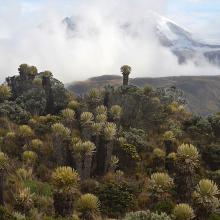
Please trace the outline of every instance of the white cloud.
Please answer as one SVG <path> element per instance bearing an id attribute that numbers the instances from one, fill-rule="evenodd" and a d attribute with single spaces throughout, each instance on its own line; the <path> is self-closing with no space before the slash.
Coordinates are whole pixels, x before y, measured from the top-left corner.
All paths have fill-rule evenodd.
<path id="1" fill-rule="evenodd" d="M 120 65 L 127 64 L 132 66 L 133 72 L 132 77 L 143 76 L 153 76 L 201 74 L 212 74 L 217 73 L 216 69 L 207 65 L 201 68 L 196 68 L 192 63 L 182 67 L 178 65 L 176 57 L 166 49 L 161 47 L 155 39 L 150 26 L 140 22 L 147 16 L 147 11 L 152 10 L 162 13 L 165 11 L 166 0 L 140 0 L 136 1 L 130 0 L 89 0 L 61 1 L 55 0 L 51 1 L 47 1 L 43 4 L 39 4 L 35 7 L 29 3 L 25 5 L 17 2 L 9 0 L 4 7 L 0 11 L 0 23 L 1 27 L 0 32 L 0 79 L 3 80 L 5 76 L 16 74 L 18 65 L 22 63 L 26 63 L 37 66 L 39 70 L 51 70 L 56 77 L 66 82 L 85 79 L 89 77 L 104 74 L 119 74 Z M 73 15 L 81 19 L 78 36 L 72 39 L 67 38 L 66 31 L 60 20 L 69 15 Z M 136 37 L 127 34 L 121 30 L 120 25 L 127 22 L 132 24 L 131 29 Z"/>

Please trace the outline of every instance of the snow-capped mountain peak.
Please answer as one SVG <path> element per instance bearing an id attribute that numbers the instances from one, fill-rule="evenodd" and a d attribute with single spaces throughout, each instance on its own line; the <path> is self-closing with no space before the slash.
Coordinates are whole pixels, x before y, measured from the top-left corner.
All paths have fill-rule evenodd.
<path id="1" fill-rule="evenodd" d="M 175 22 L 170 19 L 160 15 L 153 11 L 148 11 L 146 15 L 145 19 L 140 21 L 140 25 L 142 29 L 147 27 L 149 24 L 153 27 L 156 37 L 159 41 L 161 45 L 168 48 L 178 57 L 179 63 L 183 64 L 189 60 L 194 60 L 197 64 L 203 62 L 205 59 L 211 63 L 220 66 L 220 45 L 212 44 L 205 43 L 195 38 L 191 32 L 185 28 L 182 27 Z M 84 22 L 84 20 L 79 18 L 71 17 L 66 17 L 63 21 L 67 28 L 68 32 L 71 32 L 73 37 L 76 36 L 75 32 L 77 32 L 77 27 L 80 28 L 80 23 Z M 136 36 L 135 31 L 130 27 L 136 27 L 137 24 L 129 23 L 128 21 L 124 23 L 120 24 L 120 28 L 126 32 L 124 33 Z M 93 31 L 90 31 L 94 28 L 91 23 L 91 25 L 89 33 L 97 33 Z M 195 59 L 200 59 L 202 56 L 203 60 L 201 62 L 198 60 L 195 61 Z"/>

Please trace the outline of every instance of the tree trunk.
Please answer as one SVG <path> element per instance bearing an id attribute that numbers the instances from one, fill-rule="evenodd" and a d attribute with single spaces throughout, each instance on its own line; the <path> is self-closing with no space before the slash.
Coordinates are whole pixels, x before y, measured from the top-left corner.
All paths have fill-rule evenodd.
<path id="1" fill-rule="evenodd" d="M 57 216 L 68 217 L 66 216 L 71 216 L 73 212 L 74 202 L 74 193 L 70 192 L 54 192 L 53 198 L 54 200 L 54 204 L 55 212 Z"/>
<path id="2" fill-rule="evenodd" d="M 165 149 L 166 151 L 166 155 L 170 154 L 170 153 L 174 152 L 174 149 L 172 141 L 168 140 L 167 140 L 165 141 L 164 142 Z"/>
<path id="3" fill-rule="evenodd" d="M 126 86 L 128 85 L 129 76 L 127 74 L 123 74 L 123 85 Z"/>
<path id="4" fill-rule="evenodd" d="M 106 173 L 108 171 L 111 160 L 113 149 L 113 143 L 112 141 L 108 141 L 106 144 L 106 153 L 105 157 L 106 155 L 105 161 L 104 172 Z"/>
<path id="5" fill-rule="evenodd" d="M 55 159 L 57 163 L 57 165 L 61 166 L 62 165 L 64 164 L 64 160 L 62 146 L 63 148 L 63 142 L 59 139 L 61 138 L 54 138 L 53 147 L 53 154 Z"/>
<path id="6" fill-rule="evenodd" d="M 92 159 L 92 154 L 86 154 L 84 160 L 83 176 L 83 179 L 87 179 L 90 178 L 91 173 Z"/>
<path id="7" fill-rule="evenodd" d="M 104 175 L 105 171 L 105 166 L 106 150 L 106 142 L 103 136 L 101 136 L 100 139 L 100 143 L 97 147 L 97 159 L 96 174 L 99 175 Z"/>
<path id="8" fill-rule="evenodd" d="M 43 77 L 43 79 L 42 84 L 45 91 L 46 97 L 46 113 L 52 113 L 50 114 L 54 113 L 54 99 L 53 95 L 51 82 L 49 77 Z"/>
<path id="9" fill-rule="evenodd" d="M 3 197 L 4 191 L 4 172 L 2 171 L 0 171 L 0 205 L 2 205 L 3 207 L 4 203 L 4 195 Z"/>
<path id="10" fill-rule="evenodd" d="M 97 152 L 92 155 L 92 162 L 91 175 L 95 175 L 96 174 L 97 164 L 98 161 L 97 156 L 98 148 L 100 144 L 100 136 L 98 135 L 94 135 L 96 136 L 92 136 L 92 142 L 95 143 L 96 149 Z"/>
<path id="11" fill-rule="evenodd" d="M 83 140 L 90 140 L 91 138 L 91 134 L 90 127 L 86 126 L 82 128 L 82 134 Z"/>
<path id="12" fill-rule="evenodd" d="M 82 168 L 83 164 L 82 166 L 83 162 L 82 164 L 82 159 L 80 156 L 79 158 L 75 158 L 76 164 L 76 169 L 79 174 L 81 179 L 82 179 L 83 173 L 83 169 Z"/>

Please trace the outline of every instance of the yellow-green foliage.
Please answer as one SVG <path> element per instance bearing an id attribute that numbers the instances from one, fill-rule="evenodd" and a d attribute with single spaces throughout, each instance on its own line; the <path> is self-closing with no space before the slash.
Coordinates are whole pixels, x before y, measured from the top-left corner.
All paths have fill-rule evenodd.
<path id="1" fill-rule="evenodd" d="M 84 153 L 91 154 L 95 151 L 96 147 L 94 143 L 90 141 L 87 141 L 83 142 L 82 140 L 78 140 L 77 142 L 73 144 L 73 152 L 76 154 L 80 154 Z"/>
<path id="2" fill-rule="evenodd" d="M 25 138 L 29 138 L 33 136 L 34 134 L 33 130 L 27 125 L 21 125 L 18 130 L 18 132 L 19 136 Z"/>
<path id="3" fill-rule="evenodd" d="M 196 192 L 200 194 L 200 196 L 209 197 L 217 196 L 220 192 L 219 193 L 218 186 L 211 180 L 207 179 L 204 179 L 200 180 L 200 181 L 196 187 Z"/>
<path id="4" fill-rule="evenodd" d="M 197 161 L 199 157 L 199 153 L 196 147 L 191 144 L 182 144 L 182 145 L 178 147 L 177 152 L 177 157 L 184 158 L 188 158 L 188 159 Z"/>
<path id="5" fill-rule="evenodd" d="M 120 119 L 122 114 L 122 109 L 119 105 L 115 105 L 111 107 L 111 111 L 110 111 L 112 116 L 113 116 L 114 119 Z"/>
<path id="6" fill-rule="evenodd" d="M 158 194 L 158 197 L 161 194 L 168 192 L 174 187 L 173 179 L 166 173 L 162 173 L 158 172 L 153 174 L 152 173 L 150 180 L 150 190 L 154 193 Z"/>
<path id="7" fill-rule="evenodd" d="M 16 170 L 16 174 L 20 180 L 24 181 L 30 179 L 32 179 L 32 169 L 28 169 L 20 168 Z"/>
<path id="8" fill-rule="evenodd" d="M 5 153 L 1 152 L 0 153 L 0 170 L 5 170 L 7 167 L 9 161 L 8 157 Z"/>
<path id="9" fill-rule="evenodd" d="M 9 131 L 6 135 L 6 138 L 9 140 L 13 140 L 16 136 L 15 132 L 10 131 L 10 133 Z"/>
<path id="10" fill-rule="evenodd" d="M 116 134 L 117 130 L 116 124 L 109 122 L 108 121 L 105 125 L 104 130 L 103 128 L 104 135 L 107 141 L 108 140 L 113 140 Z"/>
<path id="11" fill-rule="evenodd" d="M 100 210 L 100 202 L 99 200 L 95 195 L 91 194 L 85 194 L 81 196 L 77 203 L 77 205 L 78 211 L 84 214 L 85 213 L 94 214 L 98 214 Z"/>
<path id="12" fill-rule="evenodd" d="M 88 98 L 90 102 L 94 102 L 98 103 L 101 99 L 102 97 L 101 92 L 97 89 L 93 89 L 89 92 L 88 97 Z"/>
<path id="13" fill-rule="evenodd" d="M 71 109 L 67 108 L 67 109 L 62 110 L 61 115 L 62 113 L 62 117 L 66 120 L 74 120 L 75 116 L 75 112 Z"/>
<path id="14" fill-rule="evenodd" d="M 26 220 L 26 219 L 25 215 L 20 213 L 21 212 L 14 212 L 13 215 L 14 216 L 16 220 Z"/>
<path id="15" fill-rule="evenodd" d="M 80 103 L 75 100 L 71 100 L 73 101 L 69 102 L 68 107 L 69 108 L 75 111 L 76 110 L 77 110 L 80 104 L 78 104 Z"/>
<path id="16" fill-rule="evenodd" d="M 153 152 L 153 156 L 159 158 L 164 158 L 166 154 L 165 153 L 164 151 L 159 148 L 155 148 Z"/>
<path id="17" fill-rule="evenodd" d="M 31 151 L 24 151 L 23 154 L 23 159 L 26 163 L 31 164 L 33 164 L 37 159 L 37 154 L 35 152 Z"/>
<path id="18" fill-rule="evenodd" d="M 180 105 L 180 104 L 176 102 L 172 102 L 169 106 L 169 110 L 170 109 L 172 113 L 180 112 L 184 110 L 185 109 L 183 105 Z"/>
<path id="19" fill-rule="evenodd" d="M 81 156 L 82 151 L 83 153 L 84 148 L 83 141 L 81 140 L 77 140 L 77 142 L 73 143 L 73 149 L 72 147 L 74 154 L 76 154 L 77 156 Z"/>
<path id="20" fill-rule="evenodd" d="M 93 135 L 99 135 L 101 132 L 103 125 L 102 123 L 97 123 L 95 122 L 91 124 L 91 128 Z"/>
<path id="21" fill-rule="evenodd" d="M 42 79 L 40 78 L 36 78 L 33 80 L 33 84 L 37 86 L 42 86 Z"/>
<path id="22" fill-rule="evenodd" d="M 107 115 L 105 114 L 98 114 L 96 117 L 96 122 L 99 123 L 105 123 L 107 120 Z"/>
<path id="23" fill-rule="evenodd" d="M 218 187 L 212 180 L 206 179 L 201 179 L 196 187 L 196 189 L 193 194 L 194 200 L 196 204 L 208 210 L 207 211 L 207 212 L 211 212 L 216 210 L 219 207 L 220 203 L 218 197 L 218 196 L 220 193 Z"/>
<path id="24" fill-rule="evenodd" d="M 126 138 L 122 137 L 120 137 L 119 136 L 118 141 L 121 146 L 125 144 L 126 144 Z"/>
<path id="25" fill-rule="evenodd" d="M 71 218 L 71 220 L 79 220 L 81 219 L 77 216 L 79 215 L 73 214 Z"/>
<path id="26" fill-rule="evenodd" d="M 122 145 L 121 146 L 121 147 L 124 151 L 130 155 L 132 159 L 136 161 L 140 160 L 140 157 L 135 146 L 130 144 L 124 144 Z"/>
<path id="27" fill-rule="evenodd" d="M 31 193 L 30 188 L 26 187 L 27 188 L 20 189 L 18 192 L 18 193 L 15 198 L 16 202 L 17 207 L 18 206 L 20 210 L 23 209 L 22 211 L 25 212 L 27 210 L 31 209 L 33 205 L 34 201 L 34 194 Z"/>
<path id="28" fill-rule="evenodd" d="M 1 102 L 8 99 L 8 97 L 9 99 L 11 95 L 11 91 L 10 87 L 9 87 L 6 85 L 0 85 L 0 102 Z"/>
<path id="29" fill-rule="evenodd" d="M 81 124 L 83 125 L 87 125 L 91 124 L 94 119 L 94 117 L 92 113 L 90 112 L 83 112 L 80 117 Z"/>
<path id="30" fill-rule="evenodd" d="M 176 160 L 176 153 L 174 152 L 170 153 L 167 155 L 168 160 L 169 159 Z"/>
<path id="31" fill-rule="evenodd" d="M 175 220 L 190 220 L 194 218 L 195 217 L 193 209 L 187 204 L 181 203 L 183 204 L 180 204 L 176 205 L 173 211 L 173 216 Z"/>
<path id="32" fill-rule="evenodd" d="M 189 173 L 193 174 L 194 173 L 196 168 L 198 167 L 199 163 L 199 158 L 200 156 L 198 151 L 197 148 L 190 144 L 182 144 L 182 145 L 178 147 L 176 155 L 176 162 L 177 168 L 179 173 Z"/>
<path id="33" fill-rule="evenodd" d="M 99 105 L 101 106 L 96 107 L 96 113 L 97 115 L 104 114 L 106 115 L 107 113 L 107 108 L 103 105 Z"/>
<path id="34" fill-rule="evenodd" d="M 55 189 L 60 190 L 70 190 L 76 188 L 78 184 L 79 179 L 79 175 L 78 174 L 75 170 L 70 167 L 69 167 L 63 166 L 65 167 L 60 167 L 56 168 L 54 172 L 52 174 L 52 182 L 55 188 Z"/>
<path id="35" fill-rule="evenodd" d="M 112 167 L 116 167 L 117 166 L 119 162 L 119 158 L 117 156 L 113 155 L 112 157 L 111 155 L 111 165 Z"/>
<path id="36" fill-rule="evenodd" d="M 37 150 L 37 151 L 42 149 L 43 147 L 43 142 L 39 139 L 34 139 L 30 142 L 32 143 L 30 144 L 33 150 Z"/>
<path id="37" fill-rule="evenodd" d="M 131 71 L 131 67 L 128 65 L 123 65 L 121 68 L 122 75 L 123 74 L 129 75 Z"/>
<path id="38" fill-rule="evenodd" d="M 70 129 L 66 128 L 63 124 L 59 123 L 56 123 L 52 125 L 52 131 L 55 136 L 63 138 L 68 138 L 66 137 L 70 136 L 71 132 Z"/>
<path id="39" fill-rule="evenodd" d="M 83 144 L 83 148 L 85 152 L 90 154 L 94 152 L 96 148 L 95 144 L 90 141 L 85 141 Z"/>
<path id="40" fill-rule="evenodd" d="M 175 140 L 175 136 L 173 132 L 171 131 L 166 131 L 163 136 L 164 140 L 168 140 L 172 141 Z"/>

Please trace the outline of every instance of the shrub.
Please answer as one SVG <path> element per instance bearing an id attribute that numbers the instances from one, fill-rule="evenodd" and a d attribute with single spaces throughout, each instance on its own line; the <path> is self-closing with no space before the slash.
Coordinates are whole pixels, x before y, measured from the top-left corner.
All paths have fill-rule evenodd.
<path id="1" fill-rule="evenodd" d="M 35 180 L 26 180 L 24 183 L 25 186 L 29 188 L 30 188 L 31 193 L 33 193 L 43 196 L 47 197 L 51 197 L 52 195 L 52 186 L 47 183 L 42 182 Z"/>
<path id="2" fill-rule="evenodd" d="M 0 206 L 0 219 L 3 220 L 17 220 L 14 216 L 9 213 L 4 207 Z"/>
<path id="3" fill-rule="evenodd" d="M 81 124 L 84 126 L 91 124 L 94 119 L 94 117 L 92 113 L 90 112 L 83 112 L 80 117 Z"/>
<path id="4" fill-rule="evenodd" d="M 207 219 L 210 220 L 220 220 L 220 215 L 218 214 L 213 214 Z"/>
<path id="5" fill-rule="evenodd" d="M 8 164 L 8 160 L 9 160 L 7 155 L 5 153 L 1 152 L 0 153 L 0 171 L 5 170 L 7 168 Z"/>
<path id="6" fill-rule="evenodd" d="M 57 137 L 65 138 L 69 136 L 71 132 L 71 131 L 62 124 L 60 123 L 56 123 L 52 125 L 52 130 L 54 135 Z"/>
<path id="7" fill-rule="evenodd" d="M 9 87 L 6 85 L 0 85 L 0 102 L 4 102 L 3 101 L 10 98 L 11 96 L 11 91 L 10 87 Z"/>
<path id="8" fill-rule="evenodd" d="M 122 109 L 119 105 L 116 105 L 112 106 L 110 111 L 113 118 L 114 119 L 120 119 L 120 118 L 122 114 Z"/>
<path id="9" fill-rule="evenodd" d="M 122 220 L 150 220 L 151 215 L 149 211 L 136 211 L 138 212 L 133 212 L 127 213 L 124 219 Z"/>
<path id="10" fill-rule="evenodd" d="M 153 153 L 154 157 L 159 158 L 164 158 L 166 154 L 165 153 L 164 151 L 159 148 L 155 148 L 153 151 Z"/>
<path id="11" fill-rule="evenodd" d="M 217 197 L 219 193 L 218 187 L 212 180 L 206 179 L 202 179 L 198 184 L 196 187 L 196 189 L 193 194 L 194 201 L 197 206 L 198 210 L 198 215 L 205 216 L 207 216 L 215 212 L 218 207 L 219 207 L 220 203 L 218 197 Z"/>
<path id="12" fill-rule="evenodd" d="M 171 179 L 168 174 L 164 173 L 157 172 L 157 173 L 152 174 L 150 180 L 149 184 L 149 188 L 151 195 L 154 200 L 158 201 L 166 199 L 170 196 L 170 192 L 174 185 L 172 177 Z"/>
<path id="13" fill-rule="evenodd" d="M 96 122 L 99 123 L 103 124 L 104 123 L 107 121 L 107 115 L 105 114 L 98 114 L 96 117 Z"/>
<path id="14" fill-rule="evenodd" d="M 0 103 L 0 116 L 8 117 L 8 118 L 14 122 L 19 123 L 17 124 L 22 124 L 27 123 L 30 118 L 31 114 L 25 110 L 20 106 L 14 102 L 12 101 L 5 101 L 4 103 Z"/>
<path id="15" fill-rule="evenodd" d="M 101 106 L 96 107 L 96 114 L 98 115 L 102 114 L 106 115 L 107 113 L 107 108 L 103 105 L 99 105 Z"/>
<path id="16" fill-rule="evenodd" d="M 104 128 L 103 133 L 104 131 L 104 135 L 106 139 L 107 140 L 113 140 L 114 136 L 115 137 L 117 130 L 116 124 L 109 122 L 107 122 Z"/>
<path id="17" fill-rule="evenodd" d="M 135 190 L 127 184 L 126 183 L 120 184 L 112 183 L 108 183 L 101 186 L 100 187 L 97 193 L 101 203 L 101 212 L 111 217 L 118 217 L 124 215 L 134 204 L 135 198 L 134 194 Z"/>
<path id="18" fill-rule="evenodd" d="M 138 161 L 140 160 L 140 157 L 137 151 L 135 146 L 130 144 L 123 144 L 121 147 L 126 153 L 130 155 L 130 156 L 133 160 Z"/>
<path id="19" fill-rule="evenodd" d="M 24 151 L 23 154 L 23 160 L 28 164 L 34 164 L 37 159 L 37 154 L 35 152 L 31 151 Z"/>
<path id="20" fill-rule="evenodd" d="M 79 102 L 75 101 L 77 100 L 71 100 L 73 101 L 69 102 L 68 107 L 69 108 L 75 111 L 76 110 L 77 110 L 79 106 Z"/>
<path id="21" fill-rule="evenodd" d="M 187 204 L 181 203 L 183 204 L 180 204 L 176 205 L 173 211 L 173 213 L 174 219 L 179 220 L 190 220 L 194 218 L 195 217 L 193 209 Z"/>
<path id="22" fill-rule="evenodd" d="M 17 210 L 23 214 L 23 213 L 25 214 L 29 212 L 33 206 L 34 200 L 33 202 L 34 194 L 31 193 L 30 188 L 26 188 L 28 187 L 22 189 L 21 188 L 15 198 L 16 202 L 15 200 L 15 206 L 16 210 Z"/>
<path id="23" fill-rule="evenodd" d="M 169 201 L 159 201 L 154 207 L 154 211 L 157 211 L 159 213 L 163 212 L 169 214 L 171 214 L 174 207 L 174 206 L 173 202 Z"/>
<path id="24" fill-rule="evenodd" d="M 171 218 L 165 213 L 160 213 L 160 214 L 156 212 L 157 213 L 151 213 L 151 217 L 150 220 L 171 220 Z"/>
<path id="25" fill-rule="evenodd" d="M 18 130 L 18 135 L 23 138 L 29 138 L 33 136 L 34 134 L 32 129 L 27 125 L 21 125 Z"/>
<path id="26" fill-rule="evenodd" d="M 202 153 L 202 157 L 208 166 L 213 170 L 215 170 L 219 168 L 220 166 L 220 145 L 209 145 L 211 146 L 207 146 L 203 149 Z"/>
<path id="27" fill-rule="evenodd" d="M 59 190 L 68 190 L 75 187 L 77 184 L 79 180 L 79 178 L 78 174 L 75 170 L 70 167 L 59 167 L 53 172 L 52 177 L 52 181 L 55 188 Z"/>
<path id="28" fill-rule="evenodd" d="M 100 209 L 100 204 L 99 200 L 95 195 L 91 194 L 88 193 L 81 196 L 77 203 L 77 208 L 78 210 L 81 214 L 81 218 L 86 220 L 95 219 L 95 217 L 99 215 Z"/>

